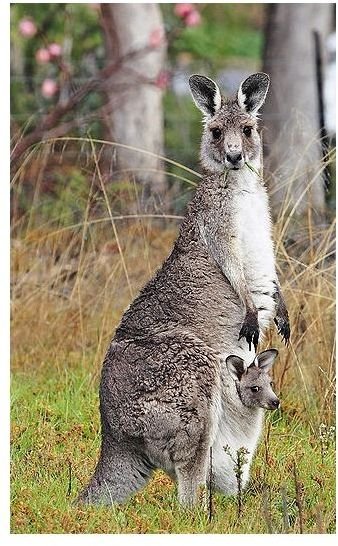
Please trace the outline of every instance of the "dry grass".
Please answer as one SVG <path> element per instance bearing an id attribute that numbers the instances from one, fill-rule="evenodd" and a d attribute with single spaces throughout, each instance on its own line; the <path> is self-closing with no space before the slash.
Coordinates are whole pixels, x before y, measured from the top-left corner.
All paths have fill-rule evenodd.
<path id="1" fill-rule="evenodd" d="M 39 487 L 39 476 L 52 472 L 57 477 L 60 460 L 65 473 L 65 458 L 70 457 L 75 468 L 75 483 L 86 482 L 95 462 L 96 451 L 89 460 L 91 450 L 98 448 L 98 425 L 97 386 L 103 355 L 124 310 L 140 288 L 168 254 L 177 233 L 178 218 L 163 217 L 161 222 L 148 216 L 123 214 L 123 203 L 134 190 L 116 190 L 115 201 L 106 193 L 93 147 L 92 162 L 86 166 L 87 174 L 94 177 L 82 206 L 82 216 L 56 225 L 40 215 L 39 206 L 44 197 L 36 189 L 28 214 L 13 219 L 12 252 L 12 377 L 13 513 L 12 526 L 14 532 L 97 532 L 102 528 L 105 514 L 91 509 L 85 515 L 70 509 L 67 497 L 48 517 L 48 526 L 42 523 L 41 514 L 49 503 Z M 289 348 L 283 347 L 273 331 L 266 340 L 266 346 L 276 346 L 280 351 L 279 363 L 274 372 L 278 390 L 282 395 L 283 408 L 281 422 L 270 419 L 253 471 L 253 484 L 246 500 L 248 506 L 247 519 L 240 528 L 236 522 L 235 501 L 216 500 L 221 508 L 225 504 L 230 517 L 228 523 L 216 519 L 212 528 L 201 513 L 188 520 L 182 516 L 180 529 L 173 509 L 167 504 L 158 506 L 162 497 L 174 502 L 171 482 L 161 474 L 117 516 L 109 532 L 249 532 L 254 529 L 255 493 L 262 500 L 264 525 L 255 532 L 269 531 L 269 519 L 277 517 L 264 491 L 258 485 L 267 472 L 273 485 L 275 473 L 288 472 L 292 483 L 292 461 L 303 455 L 303 478 L 305 482 L 304 516 L 306 532 L 334 532 L 334 501 L 333 496 L 334 462 L 331 450 L 332 438 L 324 441 L 320 436 L 320 425 L 334 426 L 335 284 L 335 263 L 333 254 L 335 225 L 314 226 L 310 212 L 298 230 L 296 242 L 290 243 L 291 218 L 283 210 L 274 228 L 278 267 L 292 325 L 292 338 Z M 55 388 L 59 403 L 70 384 L 73 385 L 67 404 L 57 415 L 73 417 L 62 423 L 60 435 L 55 424 Z M 14 180 L 14 198 L 19 196 L 33 155 Z M 307 458 L 314 458 L 313 451 L 324 466 L 305 478 L 305 469 L 312 466 Z M 277 488 L 281 495 L 281 510 L 285 512 L 285 493 L 280 475 Z M 290 532 L 299 532 L 299 517 L 293 515 Z M 40 459 L 29 456 L 42 449 L 46 456 L 38 469 Z M 77 397 L 84 387 L 91 395 L 80 403 Z M 323 482 L 312 499 L 313 483 L 316 479 Z M 106 212 L 98 218 L 95 199 Z M 64 445 L 64 451 L 53 451 L 52 446 Z M 22 438 L 29 433 L 26 449 Z M 158 510 L 156 518 L 149 505 Z M 35 484 L 30 490 L 31 477 Z"/>

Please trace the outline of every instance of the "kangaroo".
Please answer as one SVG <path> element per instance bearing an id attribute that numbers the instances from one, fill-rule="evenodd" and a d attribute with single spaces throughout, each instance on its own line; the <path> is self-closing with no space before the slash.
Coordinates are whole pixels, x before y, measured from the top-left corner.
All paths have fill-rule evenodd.
<path id="1" fill-rule="evenodd" d="M 216 488 L 229 493 L 228 483 L 224 483 L 224 473 L 229 471 L 224 449 L 229 439 L 228 415 L 229 377 L 226 358 L 234 353 L 247 364 L 253 362 L 259 340 L 274 318 L 279 332 L 287 343 L 290 333 L 288 315 L 276 273 L 266 190 L 259 175 L 261 147 L 256 118 L 267 92 L 269 81 L 268 75 L 258 73 L 247 78 L 240 86 L 236 96 L 226 100 L 213 80 L 197 75 L 190 77 L 190 86 L 194 100 L 205 116 L 201 148 L 201 158 L 204 176 L 189 206 L 170 255 L 125 312 L 110 344 L 103 364 L 100 387 L 100 405 L 102 436 L 101 454 L 92 479 L 79 497 L 79 503 L 101 503 L 122 502 L 145 485 L 155 468 L 161 468 L 178 481 L 178 500 L 185 505 L 194 505 L 198 483 L 205 483 L 208 470 L 209 448 L 213 446 L 213 474 Z M 243 405 L 237 397 L 237 427 L 241 427 L 240 412 Z"/>
<path id="2" fill-rule="evenodd" d="M 241 448 L 248 450 L 245 456 L 246 462 L 242 468 L 242 486 L 245 487 L 249 477 L 250 466 L 260 437 L 265 409 L 270 410 L 275 410 L 279 408 L 280 402 L 273 390 L 273 382 L 268 374 L 278 354 L 277 349 L 269 349 L 258 354 L 248 368 L 240 357 L 232 355 L 227 357 L 226 364 L 229 374 L 229 379 L 227 383 L 227 391 L 225 409 L 227 428 L 227 434 L 223 436 L 223 441 L 226 442 L 223 448 L 227 447 L 222 470 L 222 475 L 218 477 L 218 482 L 214 485 L 224 493 L 235 494 L 238 488 L 234 467 L 236 452 Z M 218 483 L 221 478 L 222 482 Z"/>

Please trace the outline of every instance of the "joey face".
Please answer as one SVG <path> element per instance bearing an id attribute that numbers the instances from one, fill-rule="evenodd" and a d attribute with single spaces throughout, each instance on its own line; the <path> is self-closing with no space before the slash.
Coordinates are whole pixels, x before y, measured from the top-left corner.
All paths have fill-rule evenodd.
<path id="1" fill-rule="evenodd" d="M 273 383 L 271 377 L 266 373 L 253 365 L 251 365 L 243 375 L 239 383 L 238 391 L 242 402 L 246 407 L 258 407 L 270 410 L 278 409 L 280 402 L 273 390 Z"/>
<path id="2" fill-rule="evenodd" d="M 238 394 L 241 401 L 247 408 L 262 408 L 270 410 L 274 410 L 279 408 L 280 402 L 273 389 L 273 383 L 271 378 L 268 373 L 271 368 L 278 353 L 275 349 L 270 349 L 257 355 L 253 363 L 246 369 L 243 360 L 236 356 L 229 356 L 226 361 L 229 372 L 233 379 L 235 380 Z"/>
<path id="3" fill-rule="evenodd" d="M 222 172 L 226 169 L 238 170 L 244 167 L 245 163 L 259 159 L 261 147 L 260 138 L 257 129 L 256 115 L 263 103 L 269 86 L 269 78 L 266 74 L 258 73 L 247 78 L 239 87 L 236 97 L 226 99 L 222 96 L 216 83 L 209 79 L 198 75 L 191 76 L 189 82 L 194 101 L 204 115 L 204 128 L 201 145 L 201 160 L 204 168 L 213 173 Z"/>

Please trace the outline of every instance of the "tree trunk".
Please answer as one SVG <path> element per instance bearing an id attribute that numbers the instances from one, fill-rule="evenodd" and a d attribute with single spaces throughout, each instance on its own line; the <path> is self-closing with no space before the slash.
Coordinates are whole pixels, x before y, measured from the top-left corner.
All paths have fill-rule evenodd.
<path id="1" fill-rule="evenodd" d="M 162 17 L 158 4 L 149 3 L 145 4 L 121 3 L 117 4 L 101 4 L 102 24 L 104 29 L 108 61 L 121 61 L 120 68 L 113 76 L 114 85 L 111 93 L 108 93 L 110 138 L 118 143 L 146 150 L 154 154 L 163 154 L 163 129 L 162 90 L 153 83 L 163 69 L 166 52 L 166 47 Z M 148 211 L 159 206 L 162 210 L 166 208 L 167 184 L 162 163 L 156 156 L 116 147 L 114 171 L 119 170 L 119 178 L 125 180 L 133 176 L 139 184 L 140 201 Z"/>
<path id="2" fill-rule="evenodd" d="M 264 122 L 265 159 L 266 173 L 270 185 L 272 206 L 275 214 L 285 205 L 299 216 L 305 213 L 309 205 L 320 219 L 325 211 L 325 194 L 320 162 L 321 158 L 320 130 L 318 112 L 318 100 L 316 86 L 315 58 L 313 30 L 318 30 L 324 40 L 331 29 L 332 15 L 332 4 L 290 4 L 281 3 L 267 5 L 267 20 L 263 70 L 271 76 L 271 89 L 263 112 Z"/>

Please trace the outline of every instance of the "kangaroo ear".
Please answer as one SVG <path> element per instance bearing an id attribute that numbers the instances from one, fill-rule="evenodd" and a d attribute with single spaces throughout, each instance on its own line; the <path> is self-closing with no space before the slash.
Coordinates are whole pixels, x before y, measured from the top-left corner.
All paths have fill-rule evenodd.
<path id="1" fill-rule="evenodd" d="M 256 114 L 257 112 L 263 104 L 269 87 L 270 79 L 268 75 L 264 73 L 257 73 L 251 75 L 241 83 L 238 91 L 237 100 L 240 107 L 247 112 L 251 114 Z"/>
<path id="2" fill-rule="evenodd" d="M 234 380 L 236 381 L 240 381 L 242 376 L 246 370 L 245 367 L 244 361 L 243 359 L 239 357 L 234 355 L 231 355 L 226 358 L 226 363 L 229 373 Z"/>
<path id="3" fill-rule="evenodd" d="M 270 349 L 259 353 L 256 357 L 255 362 L 258 364 L 256 364 L 260 369 L 260 370 L 266 373 L 271 369 L 277 356 L 278 356 L 278 351 L 275 349 Z"/>
<path id="4" fill-rule="evenodd" d="M 193 99 L 196 105 L 202 112 L 208 116 L 213 116 L 220 109 L 221 105 L 221 94 L 219 89 L 216 83 L 212 80 L 208 78 L 201 75 L 192 75 L 189 79 L 189 84 Z"/>

